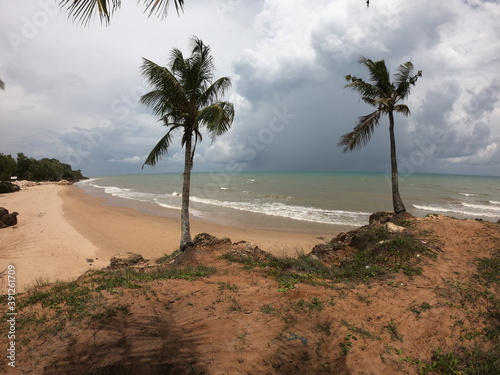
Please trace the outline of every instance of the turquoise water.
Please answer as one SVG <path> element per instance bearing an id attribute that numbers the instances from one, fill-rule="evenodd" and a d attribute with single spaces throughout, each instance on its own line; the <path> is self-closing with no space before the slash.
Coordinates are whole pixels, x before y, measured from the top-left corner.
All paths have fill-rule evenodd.
<path id="1" fill-rule="evenodd" d="M 200 218 L 225 224 L 257 228 L 303 230 L 341 230 L 367 224 L 369 215 L 375 211 L 392 210 L 390 175 L 381 173 L 258 172 L 220 173 L 193 173 L 191 188 L 191 214 Z M 491 221 L 500 220 L 500 177 L 424 174 L 413 174 L 400 177 L 400 192 L 408 212 L 418 216 L 436 213 L 462 218 L 478 218 Z M 132 202 L 147 202 L 158 207 L 179 209 L 181 204 L 182 174 L 144 174 L 138 175 L 104 176 L 80 182 L 80 186 L 91 193 L 119 197 L 119 204 L 126 205 Z"/>

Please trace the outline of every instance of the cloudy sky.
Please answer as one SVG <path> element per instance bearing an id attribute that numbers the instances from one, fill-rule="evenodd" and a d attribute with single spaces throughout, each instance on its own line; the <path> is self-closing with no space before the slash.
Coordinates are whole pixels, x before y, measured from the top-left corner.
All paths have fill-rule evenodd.
<path id="1" fill-rule="evenodd" d="M 178 17 L 173 6 L 166 19 L 148 18 L 136 1 L 125 1 L 106 28 L 96 20 L 84 27 L 73 22 L 56 6 L 57 0 L 0 1 L 0 78 L 5 82 L 6 90 L 0 92 L 0 153 L 16 155 L 18 151 L 35 158 L 54 157 L 82 170 L 88 176 L 113 174 L 182 171 L 183 155 L 180 145 L 174 144 L 158 166 L 141 168 L 146 156 L 164 132 L 164 128 L 137 99 L 149 89 L 139 72 L 142 56 L 166 67 L 172 48 L 177 47 L 189 56 L 189 40 L 194 34 L 211 47 L 218 76 L 230 76 L 234 85 L 225 98 L 235 104 L 236 115 L 232 129 L 212 143 L 208 137 L 197 147 L 194 171 L 221 171 L 239 168 L 247 170 L 389 171 L 389 148 L 388 121 L 384 118 L 371 141 L 364 149 L 345 155 L 337 145 L 341 135 L 351 130 L 358 116 L 369 113 L 372 109 L 360 101 L 357 93 L 344 89 L 346 74 L 369 78 L 357 59 L 362 55 L 373 60 L 384 59 L 391 72 L 400 64 L 410 60 L 423 74 L 407 102 L 413 114 L 410 118 L 396 117 L 396 131 L 400 172 L 422 172 L 500 175 L 500 2 L 496 0 L 407 1 L 391 0 L 372 0 L 368 9 L 364 0 L 251 0 L 186 0 L 185 10 Z"/>

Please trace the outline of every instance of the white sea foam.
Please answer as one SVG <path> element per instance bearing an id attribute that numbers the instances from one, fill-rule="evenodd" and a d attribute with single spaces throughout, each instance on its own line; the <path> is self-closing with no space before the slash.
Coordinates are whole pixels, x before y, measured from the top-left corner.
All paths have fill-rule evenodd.
<path id="1" fill-rule="evenodd" d="M 459 193 L 459 194 L 467 197 L 474 196 L 477 194 L 467 193 Z"/>
<path id="2" fill-rule="evenodd" d="M 488 206 L 486 205 L 470 204 L 462 202 L 458 204 L 438 205 L 434 204 L 422 205 L 413 204 L 413 207 L 420 210 L 431 212 L 439 212 L 457 214 L 468 216 L 490 217 L 494 218 L 500 216 L 500 207 Z"/>
<path id="3" fill-rule="evenodd" d="M 319 223 L 337 225 L 345 225 L 358 226 L 366 224 L 369 214 L 364 212 L 356 212 L 337 210 L 329 210 L 312 207 L 308 207 L 289 205 L 277 202 L 272 203 L 259 201 L 245 202 L 223 201 L 192 196 L 191 201 L 203 204 L 228 208 L 237 210 L 291 219 Z"/>
<path id="4" fill-rule="evenodd" d="M 496 205 L 500 205 L 500 201 L 496 201 L 490 200 L 489 203 L 492 204 Z"/>

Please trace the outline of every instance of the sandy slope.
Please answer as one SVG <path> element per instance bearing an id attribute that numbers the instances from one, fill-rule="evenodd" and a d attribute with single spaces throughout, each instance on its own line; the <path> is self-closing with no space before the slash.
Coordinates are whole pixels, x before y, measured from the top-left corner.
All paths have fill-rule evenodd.
<path id="1" fill-rule="evenodd" d="M 54 185 L 33 186 L 15 193 L 0 195 L 0 207 L 5 207 L 11 212 L 15 211 L 19 213 L 17 226 L 0 229 L 0 271 L 4 271 L 10 263 L 16 266 L 17 292 L 24 290 L 26 286 L 38 279 L 47 279 L 51 281 L 58 279 L 65 280 L 76 277 L 91 267 L 86 259 L 96 257 L 97 247 L 83 236 L 67 222 L 62 210 L 63 201 L 58 192 L 66 187 Z M 0 288 L 6 288 L 3 284 Z"/>
<path id="2" fill-rule="evenodd" d="M 19 328 L 19 342 L 23 343 L 18 354 L 19 368 L 8 373 L 56 374 L 67 373 L 87 375 L 113 373 L 186 375 L 191 374 L 219 375 L 226 374 L 311 374 L 386 375 L 415 374 L 431 360 L 432 352 L 439 348 L 445 352 L 481 345 L 485 350 L 493 343 L 486 339 L 484 327 L 492 327 L 488 317 L 493 307 L 491 298 L 500 292 L 498 284 L 487 287 L 474 277 L 477 257 L 490 257 L 500 246 L 500 224 L 438 217 L 416 220 L 415 225 L 422 229 L 431 229 L 435 232 L 425 239 L 438 248 L 437 259 L 422 256 L 423 275 L 410 277 L 400 273 L 383 280 L 374 280 L 368 283 L 333 284 L 329 287 L 297 284 L 295 289 L 279 292 L 276 281 L 260 268 L 250 269 L 219 259 L 232 245 L 221 245 L 211 248 L 201 248 L 196 251 L 197 262 L 217 268 L 215 275 L 195 280 L 166 280 L 143 283 L 141 288 L 118 288 L 114 291 L 94 292 L 101 304 L 89 306 L 89 314 L 107 310 L 96 318 L 65 322 L 63 327 L 56 329 L 59 319 L 56 310 L 35 304 L 22 312 L 32 322 L 23 329 Z M 27 329 L 37 332 L 25 337 Z"/>

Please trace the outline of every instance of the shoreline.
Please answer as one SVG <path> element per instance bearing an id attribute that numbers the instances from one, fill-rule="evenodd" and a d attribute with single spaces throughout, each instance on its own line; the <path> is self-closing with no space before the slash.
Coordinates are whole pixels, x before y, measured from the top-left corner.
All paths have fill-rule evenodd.
<path id="1" fill-rule="evenodd" d="M 0 247 L 0 273 L 11 264 L 15 264 L 17 271 L 17 291 L 21 292 L 38 282 L 74 279 L 89 269 L 99 269 L 107 266 L 114 255 L 129 251 L 140 254 L 146 259 L 152 261 L 178 249 L 180 238 L 180 219 L 177 210 L 162 210 L 161 216 L 151 212 L 145 212 L 143 205 L 137 204 L 135 208 L 119 206 L 108 199 L 91 195 L 81 188 L 73 185 L 65 186 L 51 184 L 32 186 L 15 193 L 0 194 L 0 206 L 19 213 L 17 226 L 0 229 L 0 243 L 5 244 Z M 228 237 L 234 242 L 243 240 L 254 243 L 264 250 L 274 254 L 294 256 L 311 251 L 314 245 L 325 242 L 324 237 L 334 237 L 338 232 L 303 232 L 244 228 L 219 224 L 196 218 L 191 218 L 191 233 L 193 237 L 199 233 L 205 232 L 218 237 Z M 6 290 L 6 282 L 3 277 L 0 281 L 1 287 Z"/>

